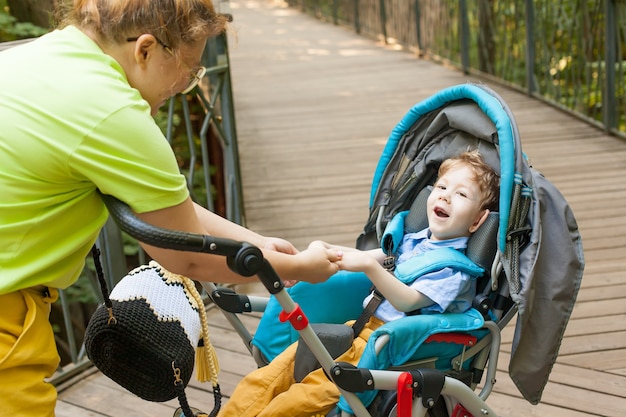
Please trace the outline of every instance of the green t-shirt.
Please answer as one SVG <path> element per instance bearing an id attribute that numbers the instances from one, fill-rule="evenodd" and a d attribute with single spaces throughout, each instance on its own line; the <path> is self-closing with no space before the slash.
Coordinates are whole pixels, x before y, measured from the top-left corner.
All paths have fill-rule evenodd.
<path id="1" fill-rule="evenodd" d="M 127 203 L 135 212 L 147 212 L 180 204 L 190 195 L 172 150 L 150 114 L 150 107 L 137 90 L 130 87 L 121 66 L 78 29 L 72 26 L 53 32 L 25 45 L 0 52 L 0 294 L 36 285 L 65 288 L 75 281 L 83 267 L 84 260 L 109 214 L 95 190 L 112 195 Z"/>

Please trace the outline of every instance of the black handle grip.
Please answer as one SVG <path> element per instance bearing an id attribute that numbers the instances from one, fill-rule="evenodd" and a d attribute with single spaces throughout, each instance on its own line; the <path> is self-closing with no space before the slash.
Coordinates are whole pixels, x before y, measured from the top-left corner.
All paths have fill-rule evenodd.
<path id="1" fill-rule="evenodd" d="M 102 194 L 100 195 L 112 217 L 121 229 L 137 240 L 156 247 L 184 251 L 208 253 L 227 257 L 227 263 L 230 269 L 239 275 L 246 276 L 258 275 L 262 283 L 272 294 L 283 288 L 282 282 L 267 260 L 263 256 L 260 249 L 251 244 L 230 239 L 166 229 L 152 225 L 138 218 L 128 205 L 113 196 Z"/>

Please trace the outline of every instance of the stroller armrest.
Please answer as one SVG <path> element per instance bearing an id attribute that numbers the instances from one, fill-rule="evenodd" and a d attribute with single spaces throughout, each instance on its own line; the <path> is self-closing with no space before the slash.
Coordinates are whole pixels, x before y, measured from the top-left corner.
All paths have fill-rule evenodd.
<path id="1" fill-rule="evenodd" d="M 482 328 L 485 322 L 481 314 L 473 308 L 463 313 L 447 313 L 409 316 L 387 323 L 376 330 L 370 337 L 358 367 L 367 367 L 371 369 L 385 369 L 392 365 L 403 363 L 411 359 L 428 337 L 435 334 L 455 332 L 468 332 Z"/>

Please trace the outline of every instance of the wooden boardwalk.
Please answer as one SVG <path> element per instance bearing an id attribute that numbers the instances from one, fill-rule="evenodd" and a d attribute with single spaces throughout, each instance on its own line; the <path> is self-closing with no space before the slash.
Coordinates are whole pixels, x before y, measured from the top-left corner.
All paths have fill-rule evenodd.
<path id="1" fill-rule="evenodd" d="M 285 237 L 301 248 L 315 238 L 352 246 L 366 218 L 372 173 L 389 132 L 411 106 L 446 87 L 469 81 L 485 81 L 505 99 L 516 117 L 524 149 L 535 167 L 556 185 L 570 202 L 580 227 L 585 248 L 586 268 L 581 291 L 541 404 L 534 407 L 521 398 L 506 372 L 513 329 L 505 329 L 497 383 L 488 403 L 502 417 L 548 416 L 555 417 L 604 416 L 626 416 L 626 193 L 626 143 L 523 94 L 498 85 L 425 60 L 354 34 L 351 30 L 316 21 L 274 1 L 235 1 L 230 2 L 235 32 L 230 47 L 247 225 L 262 234 Z M 170 416 L 177 405 L 175 401 L 159 404 L 138 400 L 94 370 L 78 382 L 61 388 L 56 416 Z M 213 309 L 211 315 L 211 338 L 218 351 L 222 371 L 220 381 L 227 396 L 240 378 L 256 366 L 222 315 Z M 190 403 L 210 411 L 213 399 L 207 388 L 196 385 L 189 390 Z M 253 330 L 258 317 L 245 317 L 245 321 Z M 261 292 L 258 285 L 252 284 L 243 291 Z"/>

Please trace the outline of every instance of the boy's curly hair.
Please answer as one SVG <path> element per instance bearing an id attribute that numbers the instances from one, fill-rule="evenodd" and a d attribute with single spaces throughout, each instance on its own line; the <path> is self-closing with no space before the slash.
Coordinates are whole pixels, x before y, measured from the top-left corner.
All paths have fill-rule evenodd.
<path id="1" fill-rule="evenodd" d="M 491 211 L 498 211 L 499 195 L 499 176 L 493 168 L 485 162 L 478 150 L 470 150 L 448 159 L 442 162 L 438 171 L 439 178 L 454 167 L 460 164 L 464 164 L 470 166 L 475 175 L 473 179 L 478 185 L 482 194 L 481 199 L 481 209 L 488 209 Z"/>

